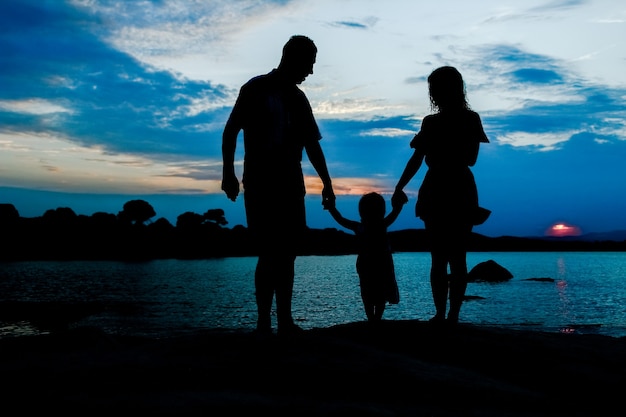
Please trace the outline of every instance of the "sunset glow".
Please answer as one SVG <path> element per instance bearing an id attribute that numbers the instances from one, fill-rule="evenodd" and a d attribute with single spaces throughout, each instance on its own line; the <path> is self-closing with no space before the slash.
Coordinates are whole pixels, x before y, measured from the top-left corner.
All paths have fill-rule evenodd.
<path id="1" fill-rule="evenodd" d="M 624 181 L 626 174 L 626 72 L 624 66 L 625 7 L 622 1 L 561 1 L 533 0 L 522 2 L 444 0 L 440 2 L 357 0 L 242 0 L 236 1 L 0 0 L 0 52 L 0 81 L 0 204 L 12 204 L 22 217 L 41 217 L 46 210 L 69 206 L 76 214 L 89 215 L 140 197 L 155 205 L 156 218 L 164 217 L 173 224 L 183 212 L 203 213 L 212 208 L 222 208 L 230 224 L 246 224 L 243 197 L 231 202 L 221 190 L 223 129 L 242 85 L 254 76 L 268 73 L 279 64 L 283 45 L 293 33 L 309 36 L 318 48 L 314 70 L 301 85 L 313 109 L 338 205 L 349 211 L 365 192 L 380 192 L 388 201 L 413 151 L 409 144 L 431 111 L 427 77 L 438 66 L 453 65 L 463 74 L 469 106 L 478 113 L 490 143 L 481 144 L 477 162 L 472 167 L 481 205 L 494 214 L 472 230 L 485 236 L 568 236 L 626 229 Z M 320 202 L 321 182 L 305 151 L 301 162 L 306 185 L 307 225 L 315 229 L 337 226 Z M 426 169 L 423 165 L 404 189 L 410 201 L 389 228 L 393 230 L 424 228 L 414 209 Z M 244 149 L 242 134 L 235 153 L 236 176 L 242 181 Z"/>
<path id="2" fill-rule="evenodd" d="M 569 225 L 564 223 L 556 223 L 550 227 L 546 232 L 546 236 L 559 237 L 574 236 L 578 236 L 582 233 L 578 226 Z"/>

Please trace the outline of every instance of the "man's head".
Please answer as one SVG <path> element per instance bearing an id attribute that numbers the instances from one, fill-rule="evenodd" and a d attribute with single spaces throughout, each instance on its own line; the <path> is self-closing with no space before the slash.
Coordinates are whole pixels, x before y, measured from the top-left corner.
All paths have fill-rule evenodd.
<path id="1" fill-rule="evenodd" d="M 311 39 L 302 35 L 293 35 L 287 42 L 283 48 L 282 56 L 279 67 L 293 83 L 299 84 L 304 81 L 307 76 L 313 73 L 313 66 L 316 60 L 317 48 Z"/>

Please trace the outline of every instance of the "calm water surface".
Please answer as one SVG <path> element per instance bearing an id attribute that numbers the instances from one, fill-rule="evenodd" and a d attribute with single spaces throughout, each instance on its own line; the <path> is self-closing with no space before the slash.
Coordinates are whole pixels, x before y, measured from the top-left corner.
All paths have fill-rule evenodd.
<path id="1" fill-rule="evenodd" d="M 256 258 L 225 258 L 204 260 L 158 260 L 146 262 L 79 261 L 63 262 L 44 261 L 0 263 L 0 301 L 65 302 L 97 301 L 106 306 L 105 310 L 80 320 L 76 325 L 98 326 L 111 333 L 157 336 L 168 336 L 203 329 L 254 329 L 256 318 L 253 281 Z M 626 336 L 626 252 L 495 252 L 468 254 L 468 267 L 492 259 L 509 270 L 514 276 L 510 281 L 499 283 L 469 283 L 467 293 L 472 298 L 462 307 L 461 322 L 570 333 L 595 333 L 619 337 Z M 293 307 L 294 317 L 300 326 L 307 329 L 364 320 L 355 265 L 356 255 L 339 256 L 306 256 L 297 259 Z M 419 252 L 394 254 L 401 300 L 399 304 L 388 306 L 383 318 L 428 320 L 434 313 L 428 277 L 431 255 Z M 0 337 L 39 331 L 26 321 L 16 322 L 0 322 Z M 530 278 L 553 278 L 552 282 L 529 281 Z"/>

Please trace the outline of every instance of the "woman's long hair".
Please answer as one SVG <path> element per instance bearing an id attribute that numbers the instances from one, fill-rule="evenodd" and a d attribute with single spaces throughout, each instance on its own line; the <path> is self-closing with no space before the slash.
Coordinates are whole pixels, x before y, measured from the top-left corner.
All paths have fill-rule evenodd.
<path id="1" fill-rule="evenodd" d="M 466 91 L 464 82 L 461 74 L 456 68 L 449 66 L 443 66 L 434 70 L 428 77 L 429 93 L 432 111 L 436 112 L 460 110 L 469 110 L 470 107 L 466 97 Z"/>

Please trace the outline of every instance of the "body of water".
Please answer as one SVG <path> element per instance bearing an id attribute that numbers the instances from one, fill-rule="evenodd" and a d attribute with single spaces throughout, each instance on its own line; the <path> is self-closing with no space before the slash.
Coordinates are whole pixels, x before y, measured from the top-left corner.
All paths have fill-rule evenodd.
<path id="1" fill-rule="evenodd" d="M 103 309 L 76 322 L 75 326 L 97 326 L 110 333 L 163 337 L 203 329 L 255 329 L 256 307 L 254 293 L 254 273 L 256 257 L 198 260 L 158 260 L 143 262 L 85 261 L 0 262 L 0 301 L 51 302 L 75 303 L 92 302 L 102 304 Z M 498 283 L 469 283 L 466 295 L 471 296 L 462 308 L 460 322 L 569 333 L 595 333 L 618 337 L 626 336 L 626 252 L 480 252 L 468 254 L 468 268 L 491 259 L 511 271 L 513 279 Z M 338 256 L 304 256 L 297 259 L 293 306 L 294 318 L 301 327 L 308 329 L 365 320 L 355 267 L 356 255 Z M 414 319 L 427 321 L 434 313 L 429 281 L 430 254 L 420 252 L 394 254 L 401 303 L 387 307 L 383 319 L 394 320 Z M 5 337 L 41 331 L 26 320 L 12 321 L 0 322 L 0 336 Z M 553 280 L 531 280 L 534 278 L 549 278 Z"/>

